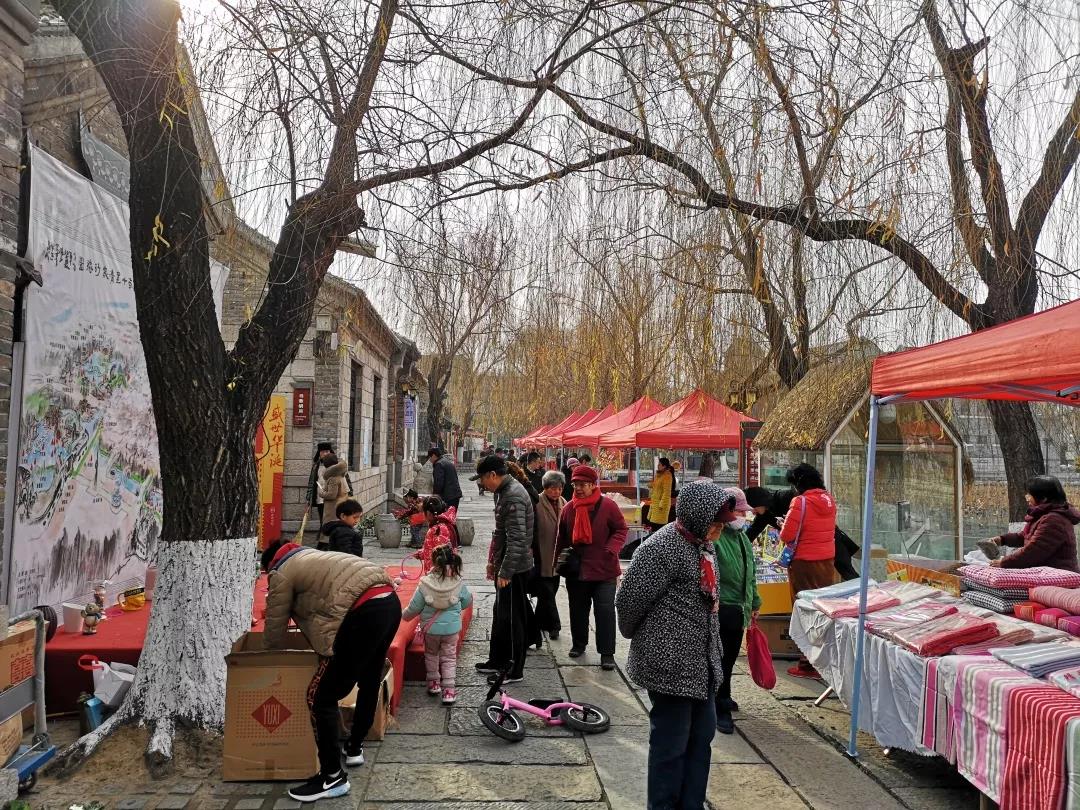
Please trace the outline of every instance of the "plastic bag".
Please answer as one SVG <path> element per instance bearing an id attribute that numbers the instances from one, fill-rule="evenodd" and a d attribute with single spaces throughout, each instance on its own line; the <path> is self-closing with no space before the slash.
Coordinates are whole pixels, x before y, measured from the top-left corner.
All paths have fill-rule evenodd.
<path id="1" fill-rule="evenodd" d="M 756 620 L 752 620 L 751 624 L 746 633 L 746 641 L 747 659 L 751 677 L 758 686 L 768 691 L 776 686 L 776 676 L 771 653 L 766 636 L 757 625 Z"/>
<path id="2" fill-rule="evenodd" d="M 93 655 L 82 655 L 78 661 L 79 668 L 92 672 L 94 688 L 94 695 L 107 706 L 114 709 L 119 707 L 135 679 L 136 670 L 134 666 L 121 663 L 108 663 L 102 662 Z"/>

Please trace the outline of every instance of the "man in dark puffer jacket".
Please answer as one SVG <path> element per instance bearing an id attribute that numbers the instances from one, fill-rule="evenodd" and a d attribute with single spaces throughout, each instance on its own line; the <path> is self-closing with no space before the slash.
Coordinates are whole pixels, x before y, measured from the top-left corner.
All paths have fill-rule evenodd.
<path id="1" fill-rule="evenodd" d="M 476 475 L 470 480 L 476 480 L 495 496 L 495 528 L 489 573 L 496 581 L 497 591 L 488 661 L 475 665 L 478 671 L 493 673 L 499 672 L 512 660 L 513 665 L 505 682 L 514 682 L 522 680 L 527 642 L 526 630 L 532 610 L 526 591 L 526 580 L 534 565 L 532 550 L 535 517 L 533 503 L 527 491 L 509 472 L 506 461 L 496 455 L 487 457 L 479 462 Z"/>

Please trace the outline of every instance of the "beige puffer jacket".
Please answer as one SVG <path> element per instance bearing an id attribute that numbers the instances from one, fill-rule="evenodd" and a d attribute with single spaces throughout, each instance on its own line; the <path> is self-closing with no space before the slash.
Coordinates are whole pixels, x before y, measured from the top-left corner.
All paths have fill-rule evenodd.
<path id="1" fill-rule="evenodd" d="M 335 519 L 337 506 L 350 498 L 348 485 L 346 478 L 348 471 L 348 465 L 347 461 L 342 460 L 326 469 L 325 480 L 321 492 L 324 502 L 324 521 L 328 522 Z"/>
<path id="2" fill-rule="evenodd" d="M 290 618 L 294 619 L 315 652 L 323 656 L 332 656 L 334 639 L 345 616 L 359 597 L 370 588 L 377 585 L 391 585 L 391 579 L 382 566 L 354 555 L 304 548 L 292 553 L 270 571 L 265 620 L 265 641 L 268 648 L 285 647 L 287 626 Z M 398 598 L 392 595 L 384 598 Z"/>

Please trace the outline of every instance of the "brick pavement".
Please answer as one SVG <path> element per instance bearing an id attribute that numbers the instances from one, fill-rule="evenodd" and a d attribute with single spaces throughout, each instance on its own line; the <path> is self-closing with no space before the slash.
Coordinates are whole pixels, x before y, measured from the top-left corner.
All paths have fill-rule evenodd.
<path id="1" fill-rule="evenodd" d="M 466 580 L 476 596 L 473 620 L 459 662 L 459 704 L 448 710 L 426 694 L 422 684 L 406 684 L 396 726 L 383 742 L 366 746 L 367 764 L 351 773 L 352 793 L 346 798 L 319 802 L 319 810 L 636 810 L 644 807 L 648 728 L 648 697 L 623 676 L 629 642 L 618 639 L 618 672 L 602 672 L 594 649 L 579 659 L 569 659 L 569 633 L 529 655 L 525 681 L 510 688 L 519 697 L 569 697 L 601 704 L 613 717 L 612 728 L 605 734 L 583 737 L 529 720 L 526 740 L 512 745 L 487 734 L 474 713 L 487 691 L 472 665 L 486 655 L 494 592 L 483 576 L 487 545 L 493 525 L 491 498 L 471 495 L 462 502 L 461 515 L 476 522 L 476 543 L 463 551 Z M 894 755 L 887 760 L 872 742 L 865 746 L 862 767 L 846 759 L 838 748 L 847 717 L 835 701 L 813 709 L 818 686 L 782 676 L 773 693 L 757 690 L 740 666 L 733 686 L 742 710 L 736 735 L 715 738 L 709 799 L 714 809 L 768 806 L 769 810 L 851 808 L 932 810 L 938 808 L 977 808 L 978 796 L 952 769 L 940 761 Z M 130 810 L 284 810 L 301 806 L 286 797 L 287 783 L 222 783 L 211 773 L 203 782 L 177 779 L 103 791 L 106 806 Z M 71 800 L 97 798 L 79 794 L 78 773 L 69 783 L 56 784 L 47 779 L 30 799 L 32 807 L 67 808 Z M 368 556 L 387 564 L 400 562 L 407 549 L 381 549 L 373 541 L 365 550 Z M 560 591 L 564 625 L 569 614 L 564 591 Z"/>

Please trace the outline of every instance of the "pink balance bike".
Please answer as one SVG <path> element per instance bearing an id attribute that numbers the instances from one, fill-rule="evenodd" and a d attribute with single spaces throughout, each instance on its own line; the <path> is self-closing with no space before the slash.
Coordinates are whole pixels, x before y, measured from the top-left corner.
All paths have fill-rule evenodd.
<path id="1" fill-rule="evenodd" d="M 519 710 L 538 717 L 551 726 L 564 725 L 573 730 L 585 733 L 601 733 L 610 728 L 610 716 L 602 709 L 589 703 L 576 703 L 560 699 L 533 699 L 526 703 L 515 699 L 508 695 L 502 687 L 508 672 L 508 668 L 500 672 L 489 690 L 486 700 L 478 710 L 483 725 L 495 735 L 510 742 L 519 742 L 526 737 L 526 728 L 517 712 Z"/>

